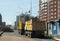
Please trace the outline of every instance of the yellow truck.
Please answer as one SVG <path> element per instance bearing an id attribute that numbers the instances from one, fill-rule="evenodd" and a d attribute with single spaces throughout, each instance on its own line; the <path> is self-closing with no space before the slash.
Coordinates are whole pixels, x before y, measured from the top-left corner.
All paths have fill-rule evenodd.
<path id="1" fill-rule="evenodd" d="M 22 21 L 20 21 L 18 25 L 18 30 L 19 34 L 23 35 L 24 33 L 24 25 Z"/>
<path id="2" fill-rule="evenodd" d="M 44 37 L 44 33 L 46 29 L 46 22 L 45 21 L 41 21 L 33 19 L 29 19 L 31 20 L 26 21 L 25 26 L 25 35 L 29 37 Z"/>

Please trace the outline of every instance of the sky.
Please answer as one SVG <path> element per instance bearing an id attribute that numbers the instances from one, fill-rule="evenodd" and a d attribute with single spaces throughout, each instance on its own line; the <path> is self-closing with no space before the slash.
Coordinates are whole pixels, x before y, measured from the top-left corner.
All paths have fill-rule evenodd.
<path id="1" fill-rule="evenodd" d="M 7 23 L 5 24 L 9 24 L 14 25 L 15 19 L 16 21 L 16 16 L 21 14 L 23 12 L 29 11 L 31 7 L 31 0 L 0 0 L 0 12 L 2 15 L 2 21 L 5 22 Z M 39 7 L 39 0 L 32 0 L 32 14 L 33 16 L 37 16 L 38 15 Z"/>

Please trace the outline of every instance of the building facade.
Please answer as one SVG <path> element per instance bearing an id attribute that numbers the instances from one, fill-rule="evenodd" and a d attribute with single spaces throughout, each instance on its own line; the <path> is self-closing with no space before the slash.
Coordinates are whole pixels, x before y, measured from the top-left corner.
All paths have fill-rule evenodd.
<path id="1" fill-rule="evenodd" d="M 60 22 L 59 19 L 60 21 L 60 0 L 39 0 L 39 17 L 40 21 L 46 21 L 47 23 L 48 28 L 49 32 L 49 34 L 55 34 L 59 34 L 60 30 L 59 27 L 60 29 L 60 24 L 59 26 Z M 57 27 L 57 25 L 58 25 L 58 26 Z M 50 32 L 51 32 L 52 33 L 50 33 Z"/>
<path id="2" fill-rule="evenodd" d="M 48 21 L 46 22 L 51 21 L 58 21 L 60 18 L 60 11 L 59 13 L 60 9 L 60 0 L 39 0 L 39 19 L 42 21 Z"/>
<path id="3" fill-rule="evenodd" d="M 39 3 L 39 8 L 40 6 L 39 11 L 39 19 L 42 21 L 48 21 L 48 3 L 43 1 L 42 3 L 42 0 L 40 0 Z"/>

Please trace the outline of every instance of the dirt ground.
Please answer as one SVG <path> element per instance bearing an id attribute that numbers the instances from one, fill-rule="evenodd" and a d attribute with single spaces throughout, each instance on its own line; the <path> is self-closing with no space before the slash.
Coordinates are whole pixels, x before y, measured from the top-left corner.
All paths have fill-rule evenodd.
<path id="1" fill-rule="evenodd" d="M 3 35 L 4 36 L 0 37 L 0 41 L 52 41 L 54 40 L 42 39 L 35 39 L 22 37 L 15 36 Z"/>
<path id="2" fill-rule="evenodd" d="M 20 36 L 17 32 L 16 30 L 15 32 L 11 33 L 5 33 L 0 37 L 0 41 L 55 41 L 51 39 L 43 39 L 33 38 L 29 38 L 24 36 Z"/>
<path id="3" fill-rule="evenodd" d="M 0 41 L 36 41 L 32 39 L 21 38 L 23 37 L 11 36 L 5 35 L 1 37 L 0 36 Z"/>

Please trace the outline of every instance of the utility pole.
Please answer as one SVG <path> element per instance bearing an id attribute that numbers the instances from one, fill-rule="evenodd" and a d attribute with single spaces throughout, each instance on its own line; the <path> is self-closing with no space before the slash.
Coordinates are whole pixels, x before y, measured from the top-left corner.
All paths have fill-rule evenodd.
<path id="1" fill-rule="evenodd" d="M 31 17 L 32 13 L 32 0 L 31 0 L 30 5 L 30 10 L 28 11 Z"/>
<path id="2" fill-rule="evenodd" d="M 32 0 L 31 1 L 31 16 L 32 14 Z"/>

